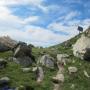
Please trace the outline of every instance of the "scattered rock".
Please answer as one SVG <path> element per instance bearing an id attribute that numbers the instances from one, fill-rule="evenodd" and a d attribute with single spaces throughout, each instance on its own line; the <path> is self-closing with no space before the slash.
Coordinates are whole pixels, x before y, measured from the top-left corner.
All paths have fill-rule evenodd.
<path id="1" fill-rule="evenodd" d="M 54 58 L 48 55 L 43 55 L 39 61 L 39 63 L 43 65 L 44 66 L 48 67 L 49 68 L 54 68 L 55 61 L 54 63 Z"/>
<path id="2" fill-rule="evenodd" d="M 78 69 L 75 67 L 68 67 L 69 74 L 76 73 Z"/>
<path id="3" fill-rule="evenodd" d="M 31 68 L 21 68 L 21 70 L 25 73 L 27 73 L 31 71 Z"/>
<path id="4" fill-rule="evenodd" d="M 0 59 L 0 69 L 5 68 L 7 64 L 6 60 L 2 59 Z"/>

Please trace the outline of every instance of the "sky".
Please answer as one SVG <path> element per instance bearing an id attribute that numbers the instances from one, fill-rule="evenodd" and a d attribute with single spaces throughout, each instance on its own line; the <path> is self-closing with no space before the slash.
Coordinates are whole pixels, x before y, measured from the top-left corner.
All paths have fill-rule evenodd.
<path id="1" fill-rule="evenodd" d="M 46 47 L 54 45 L 60 43 L 69 39 L 73 37 L 79 33 L 77 29 L 78 25 L 82 26 L 84 29 L 84 30 L 88 28 L 90 25 L 90 0 L 0 0 L 0 36 L 9 36 L 13 39 L 17 40 L 18 41 L 23 41 L 29 44 L 30 43 L 36 46 L 41 46 Z"/>

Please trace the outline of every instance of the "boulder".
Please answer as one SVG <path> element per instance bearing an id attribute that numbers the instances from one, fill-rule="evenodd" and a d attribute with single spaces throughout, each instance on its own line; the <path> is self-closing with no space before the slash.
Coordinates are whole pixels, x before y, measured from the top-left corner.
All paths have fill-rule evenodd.
<path id="1" fill-rule="evenodd" d="M 76 73 L 78 70 L 76 67 L 68 67 L 69 74 Z"/>
<path id="2" fill-rule="evenodd" d="M 22 57 L 24 56 L 20 57 L 19 57 L 15 59 L 14 57 L 15 60 L 14 61 L 18 64 L 23 65 L 21 66 L 27 67 L 31 65 L 32 65 L 33 62 L 31 58 L 27 56 Z"/>
<path id="3" fill-rule="evenodd" d="M 5 44 L 0 43 L 0 52 L 8 51 L 10 48 L 9 47 L 4 45 Z"/>
<path id="4" fill-rule="evenodd" d="M 16 47 L 13 49 L 15 49 L 14 52 L 14 57 L 18 57 L 27 56 L 31 57 L 31 48 L 26 45 L 28 44 L 24 43 L 20 43 L 22 42 L 18 43 Z"/>
<path id="5" fill-rule="evenodd" d="M 21 65 L 26 67 L 32 65 L 33 62 L 35 62 L 35 58 L 34 57 L 31 53 L 32 52 L 30 47 L 25 43 L 24 42 L 20 42 L 15 46 L 14 51 L 14 56 L 13 61 L 14 61 L 19 64 L 21 64 Z"/>
<path id="6" fill-rule="evenodd" d="M 66 65 L 66 61 L 68 61 L 68 59 L 69 55 L 65 54 L 57 54 L 57 63 L 58 67 L 61 65 Z"/>
<path id="7" fill-rule="evenodd" d="M 48 67 L 49 68 L 54 68 L 55 61 L 54 63 L 54 58 L 48 55 L 43 55 L 39 61 L 39 63 L 43 65 L 44 66 Z"/>
<path id="8" fill-rule="evenodd" d="M 1 86 L 6 85 L 8 85 L 10 82 L 10 78 L 6 77 L 2 77 L 0 80 L 0 84 Z"/>
<path id="9" fill-rule="evenodd" d="M 5 68 L 7 64 L 6 60 L 2 59 L 0 59 L 0 69 Z"/>
<path id="10" fill-rule="evenodd" d="M 90 30 L 88 31 L 83 34 L 82 35 L 76 42 L 73 46 L 73 52 L 74 56 L 78 57 L 85 60 L 90 60 Z"/>

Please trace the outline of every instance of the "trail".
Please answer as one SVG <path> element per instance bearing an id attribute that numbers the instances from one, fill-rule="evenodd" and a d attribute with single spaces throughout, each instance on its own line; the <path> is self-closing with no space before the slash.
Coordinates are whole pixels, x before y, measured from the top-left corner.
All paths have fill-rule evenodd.
<path id="1" fill-rule="evenodd" d="M 54 81 L 54 89 L 52 90 L 62 90 L 62 86 L 64 81 L 64 74 L 63 76 L 64 72 L 64 64 L 62 63 L 57 63 L 58 69 L 59 69 L 56 76 L 52 78 L 57 81 L 59 82 L 55 83 Z"/>

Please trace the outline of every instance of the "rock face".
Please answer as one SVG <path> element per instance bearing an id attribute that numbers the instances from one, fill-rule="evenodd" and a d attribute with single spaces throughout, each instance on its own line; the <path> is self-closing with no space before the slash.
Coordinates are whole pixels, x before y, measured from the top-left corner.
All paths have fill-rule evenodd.
<path id="1" fill-rule="evenodd" d="M 40 60 L 39 63 L 43 65 L 44 66 L 48 67 L 49 68 L 54 68 L 54 59 L 48 55 L 43 55 Z"/>
<path id="2" fill-rule="evenodd" d="M 0 37 L 0 52 L 6 51 L 11 49 L 18 43 L 14 40 L 13 40 L 8 36 L 3 36 L 5 37 Z"/>
<path id="3" fill-rule="evenodd" d="M 78 57 L 82 59 L 89 60 L 90 58 L 90 29 L 89 29 L 83 34 L 82 34 L 81 38 L 79 38 L 75 44 L 74 46 L 73 44 L 73 52 L 74 56 Z"/>
<path id="4" fill-rule="evenodd" d="M 18 43 L 14 49 L 14 57 L 15 57 L 13 61 L 15 61 L 17 63 L 22 65 L 26 67 L 31 65 L 32 64 L 34 60 L 34 56 L 32 56 L 31 52 L 31 48 L 26 45 L 28 44 L 21 42 L 19 44 Z"/>
<path id="5" fill-rule="evenodd" d="M 7 63 L 4 59 L 0 59 L 0 69 L 5 68 L 7 64 Z"/>

